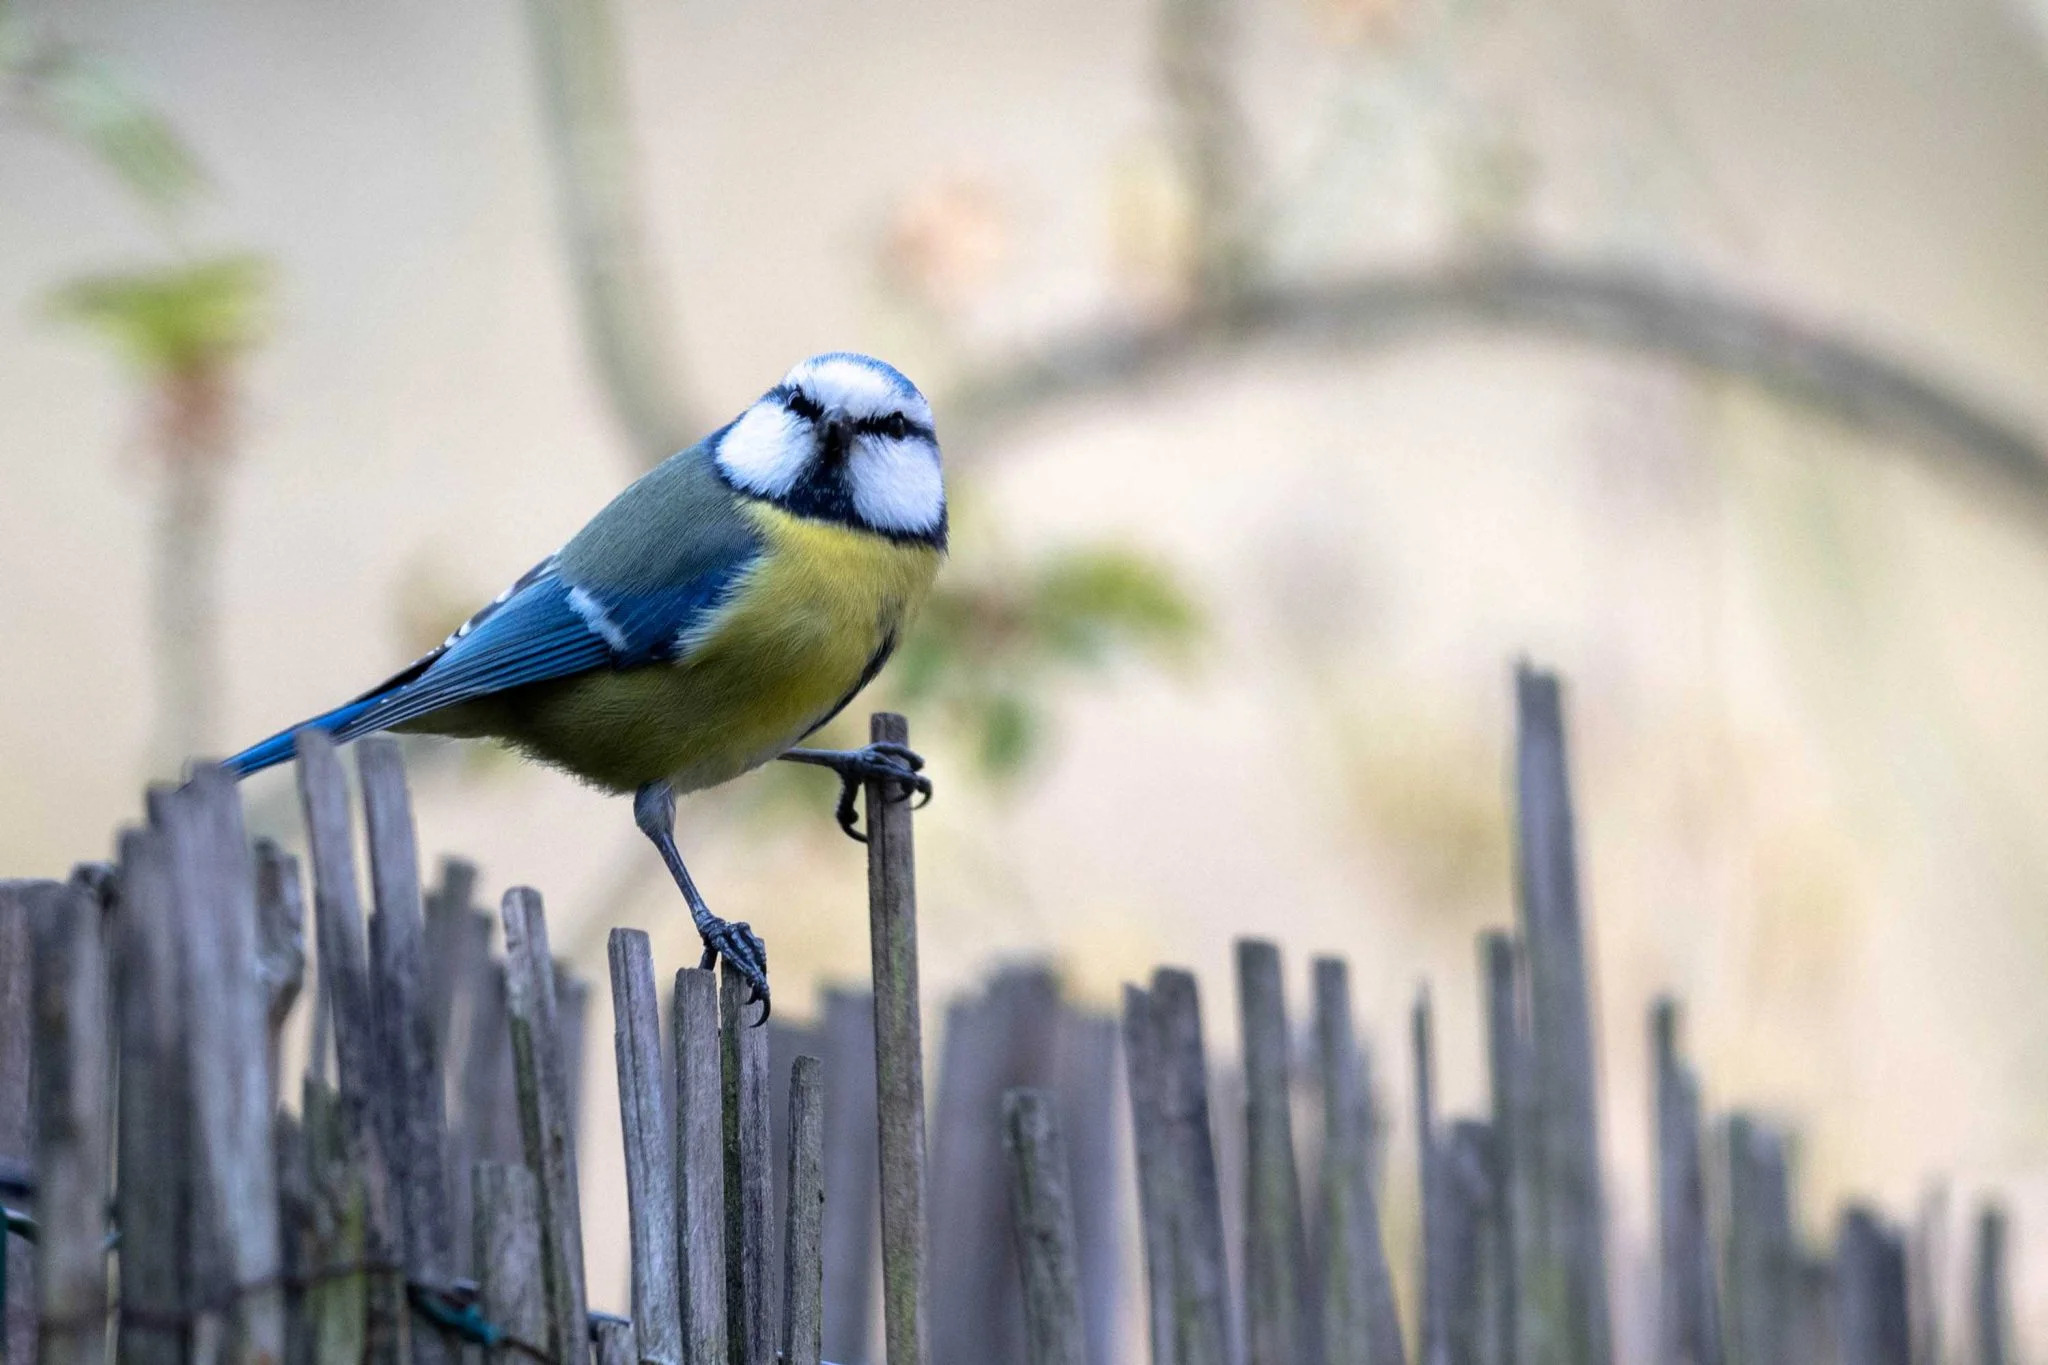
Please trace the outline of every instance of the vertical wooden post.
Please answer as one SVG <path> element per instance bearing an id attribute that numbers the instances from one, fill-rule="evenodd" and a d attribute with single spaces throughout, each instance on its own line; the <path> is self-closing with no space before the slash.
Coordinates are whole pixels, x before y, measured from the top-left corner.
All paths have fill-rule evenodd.
<path id="1" fill-rule="evenodd" d="M 1679 1055 L 1677 1003 L 1661 997 L 1650 1010 L 1656 1120 L 1658 1225 L 1660 1253 L 1659 1324 L 1659 1365 L 1721 1365 L 1722 1357 L 1700 1131 L 1700 1103 L 1697 1080 Z"/>
<path id="2" fill-rule="evenodd" d="M 918 978 L 914 849 L 910 800 L 887 782 L 870 781 L 865 791 L 876 1050 L 884 1312 L 888 1365 L 932 1365 L 927 1284 L 926 1147 L 922 1036 Z M 907 720 L 882 712 L 871 719 L 872 741 L 908 744 Z"/>
<path id="3" fill-rule="evenodd" d="M 1171 1232 L 1169 1241 L 1173 1271 L 1175 1351 L 1177 1365 L 1228 1365 L 1232 1358 L 1224 1236 L 1197 986 L 1191 974 L 1177 969 L 1159 969 L 1153 977 L 1150 999 L 1158 1072 L 1158 1103 Z"/>
<path id="4" fill-rule="evenodd" d="M 1124 986 L 1122 1024 L 1131 1131 L 1138 1188 L 1142 1247 L 1147 1289 L 1147 1325 L 1151 1365 L 1177 1365 L 1173 1184 L 1167 1149 L 1158 1040 L 1150 995 L 1138 986 Z"/>
<path id="5" fill-rule="evenodd" d="M 1542 1192 L 1538 1211 L 1547 1258 L 1558 1283 L 1562 1357 L 1576 1365 L 1609 1365 L 1612 1352 L 1606 1269 L 1604 1211 L 1598 1144 L 1597 1085 L 1592 1010 L 1560 687 L 1557 676 L 1522 666 L 1517 669 L 1517 844 L 1521 916 L 1528 963 L 1531 1030 L 1536 1073 L 1538 1166 Z"/>
<path id="6" fill-rule="evenodd" d="M 1947 1257 L 1948 1192 L 1946 1182 L 1935 1178 L 1923 1190 L 1916 1214 L 1909 1254 L 1909 1317 L 1913 1333 L 1913 1365 L 1945 1365 L 1947 1332 L 1945 1318 L 1949 1308 L 1944 1291 Z"/>
<path id="7" fill-rule="evenodd" d="M 1250 1365 L 1294 1365 L 1303 1358 L 1307 1339 L 1302 1314 L 1306 1252 L 1292 1130 L 1289 1046 L 1280 961 L 1277 948 L 1270 942 L 1242 939 L 1237 945 L 1237 969 L 1246 1096 L 1246 1279 L 1247 1357 Z"/>
<path id="8" fill-rule="evenodd" d="M 1419 988 L 1411 1010 L 1411 1052 L 1415 1080 L 1416 1134 L 1421 1221 L 1419 1317 L 1417 1358 L 1421 1365 L 1448 1365 L 1448 1281 L 1453 1270 L 1448 1261 L 1446 1192 L 1441 1172 L 1442 1155 L 1435 1108 L 1433 1024 L 1430 996 L 1426 985 Z"/>
<path id="9" fill-rule="evenodd" d="M 546 1347 L 551 1331 L 543 1232 L 544 1215 L 540 1183 L 528 1167 L 482 1160 L 473 1167 L 474 1253 L 480 1312 L 504 1332 L 504 1340 L 489 1353 L 492 1365 L 533 1365 L 526 1350 Z"/>
<path id="10" fill-rule="evenodd" d="M 592 1312 L 589 1324 L 590 1347 L 593 1365 L 635 1365 L 636 1336 L 634 1324 L 630 1320 L 603 1313 Z"/>
<path id="11" fill-rule="evenodd" d="M 395 1086 L 387 1106 L 407 1276 L 411 1281 L 438 1287 L 452 1279 L 454 1232 L 448 1200 L 444 1080 L 435 1046 L 434 1006 L 427 995 L 423 910 L 415 832 L 401 755 L 395 738 L 375 735 L 356 744 L 372 884 L 378 952 L 371 964 L 372 994 L 387 1043 L 386 1069 Z M 415 1365 L 451 1365 L 458 1354 L 456 1344 L 417 1318 L 411 1344 Z"/>
<path id="12" fill-rule="evenodd" d="M 168 835 L 154 830 L 129 830 L 120 839 L 121 908 L 115 920 L 118 1024 L 121 1052 L 117 1170 L 118 1217 L 122 1235 L 119 1287 L 122 1315 L 118 1346 L 123 1365 L 181 1365 L 186 1353 L 181 1323 L 187 1300 L 185 1266 L 190 1193 L 189 1152 L 190 1105 L 186 1076 L 187 1039 L 175 940 L 175 892 Z"/>
<path id="13" fill-rule="evenodd" d="M 729 1365 L 726 1272 L 726 1176 L 724 1152 L 722 1054 L 718 984 L 713 970 L 686 969 L 676 973 L 671 1014 L 675 1076 L 676 1188 L 684 1365 Z"/>
<path id="14" fill-rule="evenodd" d="M 608 943 L 621 1125 L 625 1152 L 631 1255 L 632 1322 L 637 1342 L 637 1358 L 649 1365 L 679 1365 L 682 1355 L 681 1273 L 676 1219 L 675 1156 L 663 1062 L 653 959 L 647 934 L 635 929 L 613 928 Z"/>
<path id="15" fill-rule="evenodd" d="M 725 1175 L 726 1281 L 729 1353 L 733 1365 L 771 1365 L 775 1344 L 767 1271 L 771 1242 L 772 1184 L 769 1122 L 767 1032 L 747 1017 L 754 1012 L 744 1003 L 749 987 L 730 964 L 723 964 L 720 987 L 723 1052 L 723 1124 Z"/>
<path id="16" fill-rule="evenodd" d="M 1521 956 L 1512 934 L 1492 931 L 1481 936 L 1481 948 L 1497 1205 L 1493 1259 L 1496 1274 L 1498 1323 L 1496 1327 L 1500 1365 L 1539 1365 L 1543 1340 L 1540 1307 L 1531 1297 L 1530 1278 L 1541 1265 L 1536 1194 L 1535 1112 L 1532 1057 L 1522 1013 Z"/>
<path id="17" fill-rule="evenodd" d="M 38 1365 L 97 1365 L 104 1353 L 107 1277 L 105 1211 L 108 1199 L 106 1155 L 111 1119 L 107 1103 L 111 1050 L 107 1030 L 107 975 L 99 904 L 78 884 L 46 883 L 29 897 L 34 957 L 34 1073 L 37 1121 L 36 1161 L 40 1307 Z"/>
<path id="18" fill-rule="evenodd" d="M 310 1279 L 301 1304 L 314 1365 L 361 1365 L 369 1351 L 372 1330 L 392 1341 L 393 1323 L 375 1321 L 371 1297 L 372 1283 L 384 1279 L 361 1270 L 368 1256 L 370 1151 L 375 1129 L 362 1096 L 341 1096 L 323 1082 L 308 1075 L 303 1086 L 303 1129 L 306 1141 L 311 1207 L 305 1272 Z"/>
<path id="19" fill-rule="evenodd" d="M 1117 1022 L 1111 1016 L 1064 1005 L 1059 1010 L 1054 1074 L 1062 1133 L 1067 1151 L 1088 1359 L 1106 1364 L 1117 1356 L 1122 1319 L 1125 1170 L 1118 1141 Z"/>
<path id="20" fill-rule="evenodd" d="M 1444 1358 L 1451 1365 L 1489 1365 L 1497 1358 L 1494 1337 L 1499 1318 L 1494 1306 L 1495 1286 L 1491 1263 L 1495 1242 L 1493 1227 L 1497 1203 L 1494 1182 L 1493 1134 L 1486 1122 L 1459 1120 L 1438 1144 L 1436 1181 L 1441 1205 L 1440 1218 Z"/>
<path id="21" fill-rule="evenodd" d="M 2003 1208 L 1989 1203 L 1979 1213 L 1971 1275 L 1971 1313 L 1977 1365 L 2007 1365 L 2011 1358 L 2011 1334 L 2007 1258 L 2007 1220 Z"/>
<path id="22" fill-rule="evenodd" d="M 1406 1365 L 1372 1178 L 1372 1117 L 1364 1067 L 1353 1025 L 1347 969 L 1342 960 L 1321 957 L 1314 965 L 1316 1039 L 1324 1102 L 1324 1122 L 1318 1238 L 1323 1339 L 1329 1365 Z"/>
<path id="23" fill-rule="evenodd" d="M 1869 1208 L 1851 1205 L 1841 1216 L 1837 1244 L 1836 1267 L 1839 1319 L 1838 1340 L 1841 1365 L 1910 1365 L 1910 1335 L 1908 1323 L 1905 1253 L 1902 1239 Z"/>
<path id="24" fill-rule="evenodd" d="M 331 738 L 315 728 L 296 735 L 297 774 L 313 874 L 317 981 L 328 1005 L 323 1015 L 331 1021 L 340 1097 L 339 1122 L 366 1124 L 364 1133 L 347 1135 L 348 1145 L 360 1151 L 365 1205 L 363 1259 L 380 1268 L 369 1277 L 365 1356 L 370 1365 L 395 1365 L 404 1353 L 410 1324 L 401 1275 L 383 1268 L 401 1264 L 403 1250 L 389 1132 L 383 1113 L 395 1095 L 395 1080 L 386 1074 L 372 997 L 359 888 L 357 884 L 347 780 Z"/>
<path id="25" fill-rule="evenodd" d="M 1002 1105 L 1003 1140 L 1008 1159 L 1013 1228 L 1023 1291 L 1027 1365 L 1087 1365 L 1085 1329 L 1081 1311 L 1078 1255 L 1067 1158 L 1053 1098 L 1045 1092 L 1021 1089 L 1006 1093 Z"/>
<path id="26" fill-rule="evenodd" d="M 282 1031 L 302 989 L 306 959 L 304 898 L 298 861 L 265 838 L 256 842 L 259 978 L 266 1018 L 266 1070 L 271 1096 L 280 1096 Z"/>
<path id="27" fill-rule="evenodd" d="M 27 906 L 28 881 L 0 880 L 0 1163 L 24 1179 L 32 1178 L 35 1136 L 31 1103 L 32 943 Z M 0 1364 L 24 1365 L 35 1358 L 37 1290 L 34 1278 L 33 1248 L 23 1239 L 0 1233 L 0 1334 Z M 26 1202 L 11 1191 L 0 1195 L 0 1203 Z"/>
<path id="28" fill-rule="evenodd" d="M 267 1072 L 265 1006 L 257 973 L 255 878 L 236 785 L 221 768 L 200 767 L 168 806 L 189 1037 L 197 1183 L 194 1203 L 205 1219 L 200 1246 L 223 1258 L 213 1265 L 209 1254 L 195 1257 L 194 1273 L 213 1272 L 241 1288 L 228 1315 L 230 1359 L 249 1365 L 275 1365 L 285 1346 L 278 1211 L 272 1144 L 273 1101 Z"/>
<path id="29" fill-rule="evenodd" d="M 539 1181 L 543 1236 L 543 1263 L 547 1287 L 549 1352 L 560 1365 L 582 1365 L 588 1355 L 587 1313 L 574 1135 L 569 1123 L 563 1077 L 554 972 L 540 896 L 530 888 L 516 887 L 506 893 L 502 909 L 507 957 L 508 1004 L 527 1165 Z"/>
<path id="30" fill-rule="evenodd" d="M 1792 1230 L 1790 1177 L 1782 1137 L 1752 1116 L 1738 1113 L 1730 1117 L 1725 1127 L 1728 1220 L 1724 1276 L 1728 1359 L 1735 1365 L 1795 1365 L 1791 1350 L 1792 1291 L 1799 1260 Z"/>
<path id="31" fill-rule="evenodd" d="M 871 1299 L 879 1247 L 877 1097 L 873 1004 L 871 992 L 827 989 L 823 996 L 821 1045 L 827 1110 L 833 1127 L 824 1154 L 824 1356 L 846 1363 L 866 1359 L 871 1337 Z"/>
<path id="32" fill-rule="evenodd" d="M 783 1266 L 781 1365 L 821 1365 L 823 1326 L 824 1134 L 825 1085 L 820 1060 L 810 1056 L 795 1057 L 790 1076 L 787 1196 Z"/>

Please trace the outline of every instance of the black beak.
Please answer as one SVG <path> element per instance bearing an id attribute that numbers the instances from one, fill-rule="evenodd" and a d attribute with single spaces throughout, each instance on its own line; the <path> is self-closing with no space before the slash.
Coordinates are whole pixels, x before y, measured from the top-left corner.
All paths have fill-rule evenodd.
<path id="1" fill-rule="evenodd" d="M 850 423 L 842 416 L 834 415 L 826 418 L 820 430 L 823 461 L 826 466 L 835 467 L 844 463 L 850 450 L 852 432 Z"/>

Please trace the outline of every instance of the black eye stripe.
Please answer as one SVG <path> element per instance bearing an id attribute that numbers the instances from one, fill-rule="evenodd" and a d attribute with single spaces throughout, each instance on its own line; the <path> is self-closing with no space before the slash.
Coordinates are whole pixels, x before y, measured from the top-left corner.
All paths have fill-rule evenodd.
<path id="1" fill-rule="evenodd" d="M 792 412 L 808 420 L 816 421 L 824 416 L 823 407 L 799 389 L 789 388 L 783 396 L 783 403 Z"/>
<path id="2" fill-rule="evenodd" d="M 904 417 L 900 414 L 890 414 L 884 416 L 859 419 L 853 423 L 853 429 L 861 434 L 883 435 L 898 439 L 913 437 L 935 442 L 935 436 L 931 428 Z"/>

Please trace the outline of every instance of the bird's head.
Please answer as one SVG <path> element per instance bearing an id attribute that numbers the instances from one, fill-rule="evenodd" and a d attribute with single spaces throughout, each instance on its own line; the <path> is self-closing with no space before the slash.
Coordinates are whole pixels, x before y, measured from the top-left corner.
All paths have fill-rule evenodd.
<path id="1" fill-rule="evenodd" d="M 714 438 L 716 466 L 733 487 L 799 515 L 834 521 L 900 540 L 920 541 L 944 548 L 947 523 L 941 459 L 929 403 L 915 385 L 891 365 L 864 355 L 835 351 L 803 361 Z"/>

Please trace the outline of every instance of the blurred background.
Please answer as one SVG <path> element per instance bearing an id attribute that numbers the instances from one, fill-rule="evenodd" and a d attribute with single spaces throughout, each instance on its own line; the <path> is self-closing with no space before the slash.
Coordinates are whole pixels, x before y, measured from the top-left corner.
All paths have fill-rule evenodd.
<path id="1" fill-rule="evenodd" d="M 1448 1106 L 1484 1099 L 1473 932 L 1511 917 L 1510 664 L 1524 654 L 1565 674 L 1599 1006 L 1617 1264 L 1650 1255 L 1646 1001 L 1676 991 L 1712 1104 L 1762 1107 L 1798 1129 L 1802 1200 L 1816 1227 L 1851 1188 L 1908 1213 L 1939 1173 L 1962 1205 L 1994 1185 L 2016 1212 L 2021 1332 L 2048 1347 L 2048 491 L 2048 13 L 2023 0 L 1264 0 L 1032 5 L 610 0 L 365 4 L 0 2 L 0 873 L 59 876 L 137 814 L 141 783 L 299 720 L 395 671 L 559 542 L 640 469 L 716 426 L 812 351 L 868 349 L 902 366 L 935 399 L 956 515 L 952 564 L 919 634 L 863 703 L 906 709 L 940 790 L 920 822 L 925 989 L 936 1002 L 1009 957 L 1049 956 L 1083 1002 L 1171 961 L 1225 992 L 1234 935 L 1280 940 L 1303 1008 L 1311 952 L 1347 955 L 1365 1021 L 1391 1057 L 1418 981 L 1434 986 Z M 605 926 L 645 925 L 669 966 L 694 954 L 694 933 L 622 804 L 485 750 L 423 744 L 412 752 L 423 849 L 475 857 L 489 884 L 543 887 L 560 947 L 601 978 Z M 686 803 L 679 834 L 715 907 L 765 932 L 783 1014 L 867 968 L 861 853 L 833 828 L 828 778 L 768 772 Z M 613 1141 L 585 1143 L 586 1209 L 616 1209 L 620 1155 Z M 251 782 L 254 825 L 296 839 L 290 777 Z M 611 1113 L 608 1029 L 598 1025 L 586 1114 Z M 591 1257 L 593 1302 L 623 1304 L 624 1254 Z M 1647 1343 L 1649 1304 L 1623 1294 L 1620 1341 Z M 1398 1116 L 1406 1068 L 1379 1069 Z M 1211 1037 L 1235 1047 L 1219 993 Z"/>

